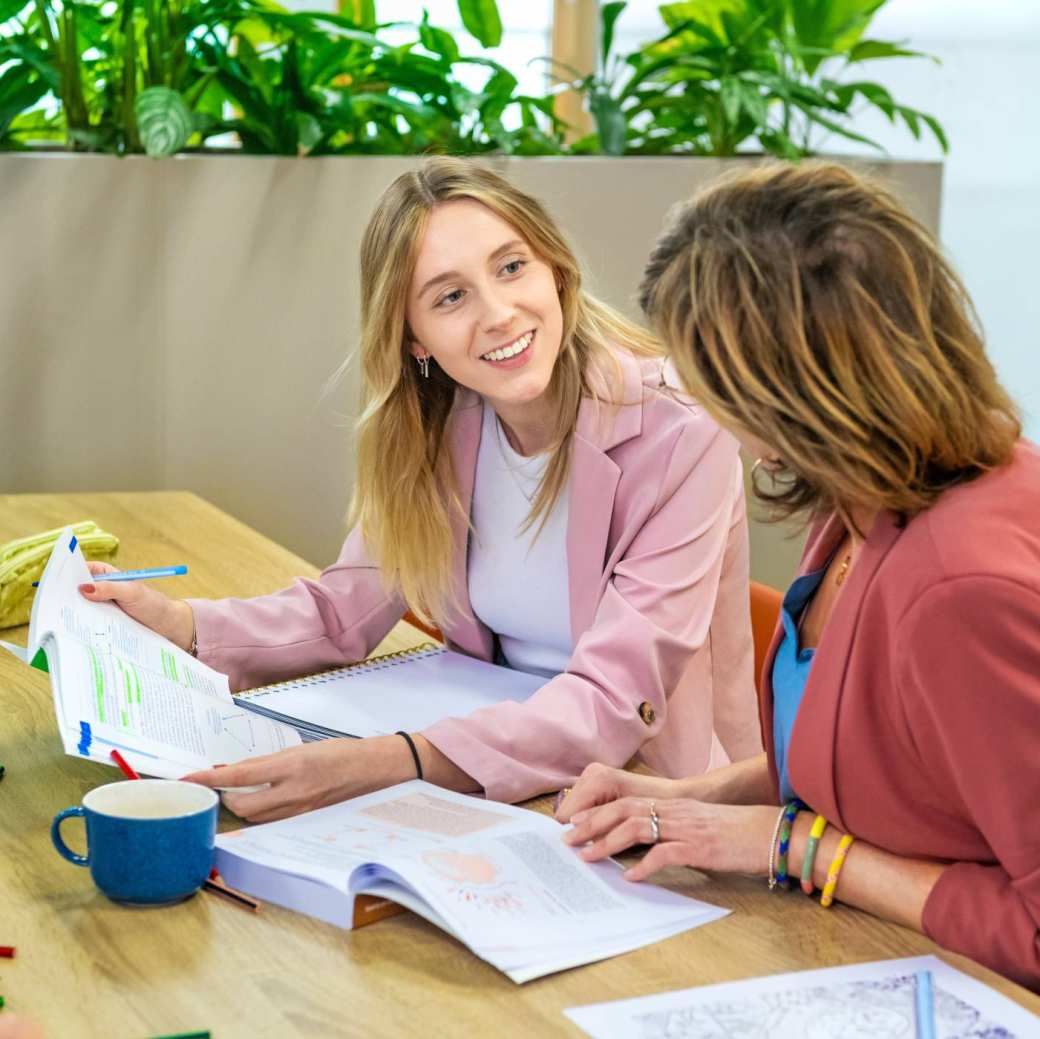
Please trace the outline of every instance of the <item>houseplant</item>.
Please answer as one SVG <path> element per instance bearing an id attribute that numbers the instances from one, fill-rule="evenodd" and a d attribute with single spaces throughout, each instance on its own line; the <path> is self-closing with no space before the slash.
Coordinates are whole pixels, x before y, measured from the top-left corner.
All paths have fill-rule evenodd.
<path id="1" fill-rule="evenodd" d="M 610 2 L 601 6 L 600 59 L 596 72 L 561 82 L 584 93 L 597 130 L 568 146 L 553 106 L 555 87 L 536 97 L 520 93 L 514 73 L 483 53 L 465 54 L 452 34 L 430 23 L 425 11 L 417 23 L 379 24 L 374 0 L 355 1 L 344 14 L 290 12 L 266 0 L 0 0 L 0 148 L 14 149 L 61 142 L 70 150 L 161 155 L 225 146 L 229 135 L 246 153 L 291 155 L 456 153 L 553 154 L 675 154 L 727 156 L 753 149 L 792 159 L 815 151 L 821 133 L 834 133 L 877 147 L 852 127 L 858 108 L 873 106 L 917 136 L 926 128 L 946 148 L 942 127 L 932 116 L 897 102 L 883 86 L 856 74 L 868 60 L 923 56 L 899 44 L 867 38 L 870 20 L 886 0 L 694 0 L 660 5 L 663 34 L 625 55 L 613 52 L 614 29 L 627 4 Z M 459 15 L 484 50 L 497 46 L 502 30 L 496 0 L 459 0 Z M 476 68 L 484 74 L 477 88 L 466 71 Z"/>

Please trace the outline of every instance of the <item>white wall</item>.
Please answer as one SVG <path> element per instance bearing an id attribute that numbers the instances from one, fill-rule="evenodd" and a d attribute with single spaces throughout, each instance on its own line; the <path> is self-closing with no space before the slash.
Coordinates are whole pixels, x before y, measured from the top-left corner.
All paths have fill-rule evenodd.
<path id="1" fill-rule="evenodd" d="M 1004 383 L 1025 412 L 1027 435 L 1040 440 L 1040 342 L 1040 290 L 1035 253 L 1040 237 L 1040 8 L 1039 0 L 892 0 L 877 13 L 868 34 L 870 38 L 910 42 L 911 48 L 935 55 L 941 62 L 896 59 L 860 65 L 855 76 L 885 85 L 899 101 L 935 115 L 945 128 L 951 147 L 945 167 L 941 238 L 974 299 L 987 336 L 989 352 Z M 940 159 L 943 153 L 930 138 L 916 143 L 904 127 L 891 127 L 880 113 L 863 112 L 855 129 L 880 142 L 895 158 Z M 629 48 L 660 33 L 662 25 L 655 2 L 633 0 L 619 21 L 618 44 Z M 819 144 L 827 151 L 864 153 L 868 150 L 832 136 Z"/>

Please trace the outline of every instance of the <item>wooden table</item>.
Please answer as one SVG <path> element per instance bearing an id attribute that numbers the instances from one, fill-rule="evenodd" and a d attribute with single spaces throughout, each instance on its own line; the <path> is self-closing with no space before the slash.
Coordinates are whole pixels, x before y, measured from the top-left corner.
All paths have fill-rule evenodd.
<path id="1" fill-rule="evenodd" d="M 65 756 L 57 735 L 48 678 L 0 652 L 0 759 L 8 769 L 0 787 L 0 943 L 18 946 L 18 959 L 0 962 L 0 989 L 8 1008 L 38 1018 L 50 1036 L 117 1039 L 210 1029 L 215 1039 L 238 1037 L 582 1035 L 561 1013 L 565 1007 L 765 974 L 939 951 L 927 938 L 840 905 L 826 911 L 798 894 L 770 895 L 763 880 L 672 870 L 662 876 L 670 887 L 735 911 L 726 919 L 630 954 L 518 986 L 420 918 L 405 913 L 351 933 L 269 905 L 257 916 L 203 893 L 173 908 L 131 909 L 111 903 L 94 888 L 87 872 L 60 859 L 51 846 L 48 826 L 56 811 L 79 802 L 87 789 L 118 778 L 113 769 Z M 191 494 L 153 493 L 0 496 L 0 541 L 84 519 L 94 519 L 123 540 L 117 561 L 121 568 L 187 562 L 190 575 L 162 584 L 172 595 L 255 595 L 276 589 L 296 575 L 313 575 L 313 567 Z M 943 953 L 943 958 L 1039 1013 L 1040 998 L 960 957 Z M 401 624 L 378 651 L 404 648 L 424 638 Z M 1 633 L 9 641 L 24 642 L 25 629 Z M 221 826 L 235 825 L 226 813 Z"/>

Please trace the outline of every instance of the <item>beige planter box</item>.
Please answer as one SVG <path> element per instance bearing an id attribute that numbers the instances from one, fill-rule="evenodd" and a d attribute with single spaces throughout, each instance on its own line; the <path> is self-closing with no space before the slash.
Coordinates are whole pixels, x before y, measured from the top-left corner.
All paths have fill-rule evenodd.
<path id="1" fill-rule="evenodd" d="M 381 190 L 415 160 L 391 158 L 280 159 L 229 156 L 183 157 L 162 161 L 67 155 L 1 155 L 0 160 L 0 309 L 6 325 L 0 364 L 0 467 L 3 491 L 182 489 L 195 491 L 320 566 L 334 559 L 340 545 L 352 477 L 351 429 L 357 401 L 356 380 L 349 374 L 329 395 L 322 389 L 357 340 L 357 285 L 355 261 L 364 224 Z M 630 313 L 642 266 L 668 208 L 732 165 L 719 159 L 498 159 L 495 166 L 550 205 L 583 258 L 594 292 Z M 937 229 L 943 168 L 937 163 L 871 163 L 928 226 Z M 801 543 L 756 523 L 752 533 L 754 577 L 781 586 L 789 578 Z"/>

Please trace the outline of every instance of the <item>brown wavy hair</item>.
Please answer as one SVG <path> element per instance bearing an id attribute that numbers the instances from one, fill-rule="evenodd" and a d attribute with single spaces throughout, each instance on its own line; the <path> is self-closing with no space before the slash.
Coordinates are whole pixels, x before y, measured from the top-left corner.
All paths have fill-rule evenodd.
<path id="1" fill-rule="evenodd" d="M 968 294 L 930 233 L 882 186 L 839 165 L 819 162 L 794 166 L 770 163 L 720 180 L 680 208 L 653 248 L 640 289 L 641 306 L 664 340 L 688 389 L 725 425 L 746 431 L 780 454 L 784 466 L 770 487 L 754 487 L 776 520 L 800 514 L 807 519 L 835 510 L 847 518 L 854 508 L 891 509 L 906 519 L 931 506 L 946 489 L 1008 462 L 1022 428 L 1016 408 L 995 377 Z"/>
<path id="2" fill-rule="evenodd" d="M 619 368 L 613 351 L 621 348 L 634 356 L 663 356 L 665 350 L 653 335 L 585 292 L 578 260 L 546 207 L 481 163 L 453 157 L 431 157 L 414 170 L 401 175 L 384 191 L 364 232 L 360 255 L 361 307 L 360 368 L 362 396 L 357 438 L 357 474 L 348 521 L 360 527 L 367 548 L 377 561 L 386 588 L 399 593 L 415 614 L 443 625 L 456 605 L 452 596 L 453 516 L 463 515 L 446 440 L 457 385 L 435 364 L 427 378 L 421 377 L 410 351 L 405 315 L 407 293 L 430 212 L 437 206 L 460 198 L 478 201 L 515 229 L 539 258 L 551 266 L 558 286 L 563 319 L 562 342 L 547 391 L 555 406 L 550 455 L 524 528 L 546 520 L 568 479 L 573 434 L 583 396 L 612 402 Z"/>

